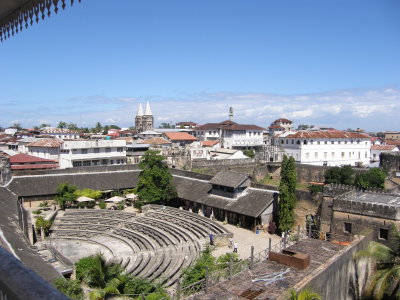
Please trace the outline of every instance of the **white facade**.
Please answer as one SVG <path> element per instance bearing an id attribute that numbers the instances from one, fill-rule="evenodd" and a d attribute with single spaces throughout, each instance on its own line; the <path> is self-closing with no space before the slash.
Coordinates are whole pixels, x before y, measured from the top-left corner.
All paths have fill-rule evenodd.
<path id="1" fill-rule="evenodd" d="M 361 165 L 368 166 L 370 158 L 370 146 L 371 144 L 369 136 L 363 134 L 338 131 L 309 131 L 287 132 L 280 135 L 275 138 L 275 145 L 283 147 L 286 155 L 293 157 L 298 162 L 304 164 L 333 166 L 348 165 Z"/>
<path id="2" fill-rule="evenodd" d="M 379 167 L 380 158 L 380 154 L 386 152 L 399 152 L 399 148 L 395 145 L 378 145 L 376 144 L 371 146 L 371 152 L 370 163 L 370 167 Z"/>
<path id="3" fill-rule="evenodd" d="M 244 149 L 250 147 L 260 146 L 263 145 L 263 128 L 255 125 L 243 125 L 230 121 L 226 121 L 219 123 L 210 123 L 200 126 L 195 129 L 195 136 L 199 138 L 202 141 L 211 140 L 215 140 L 220 141 L 221 147 L 229 149 Z"/>
<path id="4" fill-rule="evenodd" d="M 86 166 L 115 165 L 121 165 L 126 164 L 126 140 L 80 140 L 78 141 L 65 141 L 60 148 L 59 164 L 61 168 L 66 168 Z"/>

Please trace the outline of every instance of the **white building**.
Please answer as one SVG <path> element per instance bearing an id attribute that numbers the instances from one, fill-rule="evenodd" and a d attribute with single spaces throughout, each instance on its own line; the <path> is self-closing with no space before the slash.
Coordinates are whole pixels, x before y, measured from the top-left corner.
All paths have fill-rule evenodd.
<path id="1" fill-rule="evenodd" d="M 68 140 L 64 141 L 57 139 L 44 139 L 27 145 L 29 155 L 50 159 L 57 161 L 61 168 L 82 167 L 108 165 L 119 165 L 126 164 L 126 140 Z"/>
<path id="2" fill-rule="evenodd" d="M 274 139 L 275 145 L 279 145 L 283 147 L 286 154 L 293 157 L 296 161 L 303 164 L 336 166 L 345 165 L 361 165 L 368 166 L 370 158 L 370 137 L 365 134 L 353 132 L 347 132 L 336 130 L 328 130 L 324 131 L 308 131 L 286 132 L 279 135 Z"/>
<path id="3" fill-rule="evenodd" d="M 263 132 L 264 128 L 254 125 L 238 124 L 232 121 L 228 120 L 220 123 L 209 123 L 199 126 L 195 130 L 195 136 L 199 138 L 202 141 L 212 140 L 219 141 L 222 148 L 233 149 L 241 149 L 252 148 L 263 145 Z"/>

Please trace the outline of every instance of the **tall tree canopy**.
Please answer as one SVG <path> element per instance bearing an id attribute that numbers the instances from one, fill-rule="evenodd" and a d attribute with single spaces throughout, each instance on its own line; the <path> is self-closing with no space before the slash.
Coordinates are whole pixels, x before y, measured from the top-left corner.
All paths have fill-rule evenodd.
<path id="1" fill-rule="evenodd" d="M 278 224 L 278 229 L 282 232 L 286 232 L 292 228 L 294 224 L 294 210 L 296 203 L 296 198 L 295 194 L 296 190 L 296 184 L 297 178 L 295 166 L 295 161 L 293 157 L 288 158 L 284 155 L 281 168 L 281 179 L 279 187 L 279 199 Z"/>
<path id="2" fill-rule="evenodd" d="M 163 156 L 159 155 L 157 151 L 147 151 L 140 162 L 139 166 L 142 170 L 139 175 L 138 182 L 136 189 L 136 192 L 140 199 L 145 204 L 155 203 L 162 204 L 170 204 L 171 201 L 177 198 L 177 193 L 175 188 L 172 184 L 172 176 L 169 172 Z"/>

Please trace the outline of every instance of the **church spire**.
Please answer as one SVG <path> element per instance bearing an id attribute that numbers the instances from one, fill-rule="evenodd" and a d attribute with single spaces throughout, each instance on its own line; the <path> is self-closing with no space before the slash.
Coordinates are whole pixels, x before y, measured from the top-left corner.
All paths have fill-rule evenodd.
<path id="1" fill-rule="evenodd" d="M 145 115 L 152 115 L 152 112 L 151 111 L 149 102 L 147 102 L 145 113 Z"/>
<path id="2" fill-rule="evenodd" d="M 142 105 L 140 102 L 137 114 L 137 116 L 143 116 L 144 115 Z"/>

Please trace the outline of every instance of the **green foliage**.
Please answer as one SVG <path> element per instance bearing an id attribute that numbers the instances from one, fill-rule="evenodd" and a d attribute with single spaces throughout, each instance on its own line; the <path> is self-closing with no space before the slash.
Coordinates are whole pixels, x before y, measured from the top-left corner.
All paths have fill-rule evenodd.
<path id="1" fill-rule="evenodd" d="M 281 168 L 281 180 L 279 186 L 279 199 L 278 222 L 278 229 L 282 232 L 286 232 L 292 228 L 294 224 L 294 210 L 296 203 L 296 198 L 295 194 L 296 190 L 296 185 L 297 177 L 295 167 L 295 162 L 293 157 L 288 158 L 284 155 Z"/>
<path id="2" fill-rule="evenodd" d="M 104 200 L 100 200 L 99 203 L 100 210 L 101 209 L 106 209 L 107 206 Z"/>
<path id="3" fill-rule="evenodd" d="M 322 185 L 312 184 L 308 186 L 308 190 L 312 193 L 314 193 L 323 192 L 324 186 Z"/>
<path id="4" fill-rule="evenodd" d="M 376 271 L 369 282 L 366 292 L 366 296 L 368 296 L 378 300 L 385 299 L 399 299 L 398 288 L 400 284 L 400 234 L 395 224 L 391 226 L 390 234 L 393 238 L 394 242 L 394 247 L 392 248 L 373 241 L 368 244 L 367 248 L 357 252 L 355 256 L 357 259 L 370 258 L 376 262 Z"/>
<path id="5" fill-rule="evenodd" d="M 77 187 L 68 183 L 61 183 L 57 188 L 57 195 L 55 198 L 56 203 L 63 209 L 68 205 L 71 205 L 76 199 L 75 192 L 77 189 Z"/>
<path id="6" fill-rule="evenodd" d="M 41 209 L 36 210 L 32 211 L 33 214 L 37 215 L 41 214 L 42 210 L 41 212 Z"/>
<path id="7" fill-rule="evenodd" d="M 102 197 L 102 192 L 98 190 L 95 190 L 87 188 L 86 189 L 78 190 L 75 191 L 74 194 L 76 198 L 83 196 L 91 198 L 96 200 Z"/>
<path id="8" fill-rule="evenodd" d="M 370 188 L 382 188 L 383 190 L 384 186 L 385 180 L 387 176 L 386 172 L 378 168 L 372 168 L 367 172 L 362 174 L 358 174 L 356 177 L 354 184 L 359 187 L 363 189 Z"/>
<path id="9" fill-rule="evenodd" d="M 39 204 L 39 208 L 40 207 L 46 208 L 49 207 L 49 204 L 47 200 L 44 201 Z"/>
<path id="10" fill-rule="evenodd" d="M 124 199 L 122 202 L 121 200 L 121 202 L 117 204 L 117 210 L 124 210 L 126 203 Z"/>
<path id="11" fill-rule="evenodd" d="M 46 220 L 41 216 L 39 216 L 36 221 L 35 225 L 37 232 L 40 232 L 40 229 L 43 228 L 43 230 L 46 235 L 48 234 L 52 224 L 52 221 L 48 220 Z"/>
<path id="12" fill-rule="evenodd" d="M 83 299 L 83 291 L 78 280 L 74 280 L 68 279 L 61 277 L 62 278 L 57 278 L 54 282 L 55 287 L 61 292 L 65 294 L 67 296 L 72 299 L 80 300 Z"/>
<path id="13" fill-rule="evenodd" d="M 216 259 L 215 258 L 212 254 L 210 248 L 207 248 L 207 249 L 203 251 L 201 256 L 197 259 L 195 264 L 187 268 L 183 271 L 183 275 L 182 286 L 187 286 L 201 280 L 205 278 L 206 272 L 206 268 L 208 268 L 209 272 L 212 272 L 215 268 Z"/>
<path id="14" fill-rule="evenodd" d="M 234 253 L 226 253 L 226 254 L 219 256 L 216 262 L 217 263 L 216 268 L 221 270 L 229 267 L 229 263 L 231 258 L 233 263 L 236 263 L 240 261 L 238 254 Z"/>
<path id="15" fill-rule="evenodd" d="M 336 167 L 332 167 L 326 170 L 325 174 L 324 175 L 325 179 L 325 183 L 329 184 L 332 183 L 339 184 L 352 185 L 353 183 L 353 176 L 354 172 L 350 165 L 344 165 L 346 166 Z"/>
<path id="16" fill-rule="evenodd" d="M 312 290 L 307 289 L 303 289 L 297 293 L 295 289 L 292 289 L 288 292 L 290 292 L 290 296 L 286 299 L 289 300 L 321 300 L 322 298 L 319 294 L 311 291 Z"/>
<path id="17" fill-rule="evenodd" d="M 255 156 L 255 154 L 253 150 L 251 149 L 245 149 L 247 150 L 243 150 L 243 154 L 250 158 L 254 158 Z"/>
<path id="18" fill-rule="evenodd" d="M 136 193 L 141 201 L 142 201 L 146 204 L 155 203 L 167 205 L 178 196 L 175 188 L 172 184 L 172 175 L 169 173 L 167 165 L 163 161 L 164 157 L 160 156 L 157 151 L 146 151 L 139 165 L 142 170 L 139 175 L 138 181 L 136 189 Z"/>
<path id="19" fill-rule="evenodd" d="M 155 292 L 157 288 L 154 284 L 150 283 L 147 279 L 136 277 L 132 277 L 127 280 L 125 287 L 123 291 L 124 294 L 143 294 L 141 293 L 147 294 Z"/>

